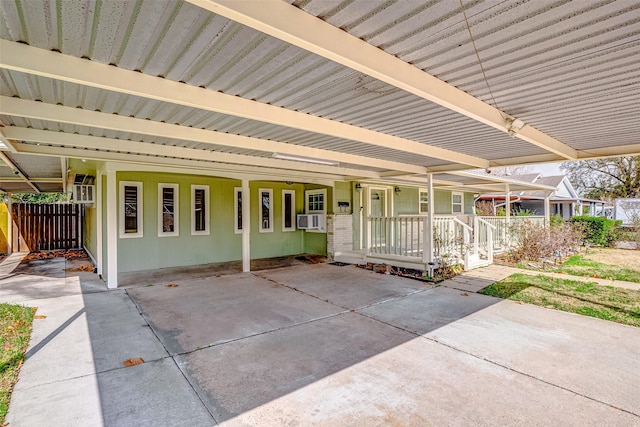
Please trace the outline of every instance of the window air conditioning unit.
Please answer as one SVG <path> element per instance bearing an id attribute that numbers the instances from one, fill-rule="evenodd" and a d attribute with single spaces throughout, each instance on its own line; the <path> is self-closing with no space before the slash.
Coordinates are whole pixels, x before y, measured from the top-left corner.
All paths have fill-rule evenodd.
<path id="1" fill-rule="evenodd" d="M 297 228 L 305 230 L 324 230 L 324 214 L 298 214 L 297 217 Z"/>
<path id="2" fill-rule="evenodd" d="M 73 194 L 73 198 L 75 203 L 83 204 L 94 203 L 95 201 L 95 185 L 74 185 Z"/>

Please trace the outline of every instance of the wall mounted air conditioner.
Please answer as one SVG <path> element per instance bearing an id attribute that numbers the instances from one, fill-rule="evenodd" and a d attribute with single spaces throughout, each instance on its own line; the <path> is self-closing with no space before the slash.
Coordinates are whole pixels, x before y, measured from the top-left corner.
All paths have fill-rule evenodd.
<path id="1" fill-rule="evenodd" d="M 324 214 L 298 214 L 297 217 L 297 228 L 305 230 L 324 230 Z"/>
<path id="2" fill-rule="evenodd" d="M 73 197 L 74 203 L 85 204 L 91 203 L 95 203 L 95 185 L 73 185 Z"/>

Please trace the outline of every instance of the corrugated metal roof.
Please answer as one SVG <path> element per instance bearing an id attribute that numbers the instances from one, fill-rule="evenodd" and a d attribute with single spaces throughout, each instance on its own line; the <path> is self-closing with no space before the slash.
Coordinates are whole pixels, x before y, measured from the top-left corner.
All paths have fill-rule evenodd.
<path id="1" fill-rule="evenodd" d="M 467 154 L 499 158 L 491 155 L 507 143 L 514 155 L 523 156 L 547 153 L 521 140 L 512 140 L 504 134 L 396 88 L 218 16 L 211 15 L 187 3 L 122 1 L 115 5 L 109 2 L 95 4 L 87 1 L 61 5 L 59 21 L 52 16 L 47 20 L 47 7 L 36 8 L 33 2 L 21 12 L 28 25 L 18 26 L 19 21 L 12 21 L 15 28 L 10 34 L 10 39 L 24 41 L 34 46 L 58 50 L 64 53 L 186 83 L 360 126 Z M 44 95 L 54 96 L 60 92 L 87 108 L 110 112 L 119 108 L 120 114 L 171 122 L 176 115 L 186 116 L 185 108 L 167 105 L 159 109 L 156 103 L 137 99 L 124 101 L 122 95 L 110 96 L 97 89 L 69 87 L 62 83 L 62 90 L 49 89 Z M 261 126 L 241 119 L 208 114 L 207 128 L 247 135 Z M 49 30 L 30 33 L 24 28 L 30 28 L 37 22 L 48 22 Z M 421 161 L 420 165 L 435 165 L 443 162 Z M 24 83 L 21 93 L 25 94 L 29 85 Z M 348 146 L 348 141 L 340 141 L 339 146 Z"/>
<path id="2" fill-rule="evenodd" d="M 542 1 L 515 1 L 465 1 L 464 7 L 483 67 L 498 107 L 577 149 L 587 149 L 636 143 L 640 122 L 628 119 L 640 115 L 640 68 L 637 64 L 640 53 L 640 1 L 587 1 L 550 0 Z M 290 2 L 298 7 L 479 98 L 493 104 L 473 50 L 460 5 L 458 1 L 408 2 L 359 1 L 327 2 L 323 0 Z"/>
<path id="3" fill-rule="evenodd" d="M 576 149 L 587 150 L 638 143 L 640 104 L 640 3 L 632 1 L 502 0 L 464 0 L 468 29 L 459 1 L 289 0 L 291 4 L 367 42 L 516 117 Z M 58 2 L 31 0 L 27 2 L 3 2 L 0 37 L 81 58 L 263 102 L 491 160 L 547 154 L 545 150 L 346 67 L 182 1 L 109 1 L 79 0 Z M 0 92 L 4 95 L 254 137 L 425 166 L 441 166 L 447 162 L 405 152 L 191 108 L 0 69 Z M 144 142 L 263 156 L 265 152 L 202 145 L 141 136 Z M 7 123 L 76 133 L 75 127 L 4 117 Z M 114 132 L 84 129 L 80 133 L 125 139 L 141 137 Z M 468 33 L 472 33 L 493 97 L 484 79 Z"/>

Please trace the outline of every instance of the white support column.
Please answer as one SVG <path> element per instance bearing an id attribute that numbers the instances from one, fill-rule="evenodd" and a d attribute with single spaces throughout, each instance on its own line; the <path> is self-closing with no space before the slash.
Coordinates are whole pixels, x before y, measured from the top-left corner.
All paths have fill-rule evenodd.
<path id="1" fill-rule="evenodd" d="M 434 238 L 433 234 L 434 222 L 434 205 L 433 182 L 433 174 L 429 172 L 427 186 L 428 196 L 428 210 L 427 217 L 423 232 L 424 249 L 423 260 L 426 263 L 430 263 L 434 261 Z"/>
<path id="2" fill-rule="evenodd" d="M 107 181 L 106 186 L 107 196 L 106 211 L 107 221 L 107 288 L 117 288 L 118 284 L 118 252 L 117 248 L 118 240 L 118 206 L 117 191 L 116 172 L 109 170 L 106 173 Z"/>
<path id="3" fill-rule="evenodd" d="M 548 227 L 550 224 L 550 197 L 552 196 L 549 196 L 544 199 L 545 200 L 544 205 L 544 209 L 545 223 Z"/>
<path id="4" fill-rule="evenodd" d="M 250 202 L 251 198 L 250 195 L 249 180 L 242 180 L 242 256 L 243 272 L 250 272 L 250 262 L 251 258 L 250 245 Z"/>
<path id="5" fill-rule="evenodd" d="M 97 274 L 102 275 L 103 273 L 103 217 L 102 188 L 102 172 L 98 172 L 96 179 L 96 225 L 97 228 L 96 233 L 96 250 Z"/>
<path id="6" fill-rule="evenodd" d="M 505 202 L 506 224 L 506 239 L 507 247 L 510 247 L 510 243 L 511 241 L 510 237 L 511 231 L 511 199 L 510 201 L 511 195 L 510 188 L 509 184 L 505 184 Z"/>
<path id="7" fill-rule="evenodd" d="M 7 193 L 7 216 L 8 214 L 7 221 L 7 255 L 10 255 L 12 253 L 13 233 L 12 209 L 12 197 L 11 193 Z"/>

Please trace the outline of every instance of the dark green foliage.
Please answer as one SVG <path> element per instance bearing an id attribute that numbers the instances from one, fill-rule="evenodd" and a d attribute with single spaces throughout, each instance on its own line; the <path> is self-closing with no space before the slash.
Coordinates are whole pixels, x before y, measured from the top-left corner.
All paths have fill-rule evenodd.
<path id="1" fill-rule="evenodd" d="M 563 225 L 565 222 L 564 218 L 562 216 L 555 214 L 557 215 L 554 215 L 550 216 L 550 223 L 551 227 L 555 227 Z"/>
<path id="2" fill-rule="evenodd" d="M 13 193 L 12 196 L 12 202 L 15 203 L 40 204 L 47 204 L 67 201 L 67 194 L 63 193 Z"/>
<path id="3" fill-rule="evenodd" d="M 603 217 L 576 216 L 571 218 L 571 224 L 581 224 L 585 234 L 585 240 L 593 244 L 609 246 L 615 241 L 616 235 L 615 228 L 621 225 L 622 221 L 613 220 Z"/>

